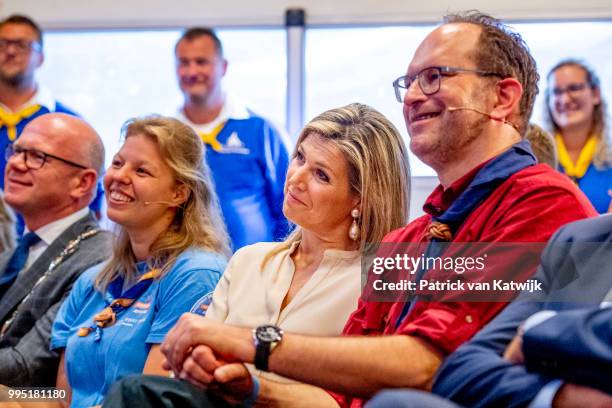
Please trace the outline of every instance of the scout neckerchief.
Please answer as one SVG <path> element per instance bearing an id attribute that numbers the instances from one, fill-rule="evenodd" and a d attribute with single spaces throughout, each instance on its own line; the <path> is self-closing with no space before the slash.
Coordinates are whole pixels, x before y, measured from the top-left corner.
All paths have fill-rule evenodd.
<path id="1" fill-rule="evenodd" d="M 14 141 L 17 137 L 17 131 L 16 127 L 22 120 L 28 118 L 37 112 L 42 107 L 37 104 L 30 106 L 13 113 L 14 112 L 7 111 L 0 107 L 0 126 L 7 126 L 7 134 L 10 141 Z"/>
<path id="2" fill-rule="evenodd" d="M 94 324 L 88 327 L 81 327 L 78 331 L 78 336 L 83 337 L 87 336 L 93 331 L 95 331 L 94 341 L 99 341 L 102 333 L 102 329 L 113 325 L 116 321 L 118 314 L 128 309 L 150 286 L 159 273 L 159 269 L 154 269 L 142 275 L 135 284 L 121 294 L 123 283 L 123 278 L 119 277 L 112 281 L 109 285 L 105 299 L 108 305 L 100 312 L 94 316 L 93 320 Z"/>
<path id="3" fill-rule="evenodd" d="M 454 234 L 473 211 L 492 194 L 495 189 L 514 174 L 537 163 L 528 141 L 524 140 L 515 144 L 509 149 L 492 160 L 481 169 L 467 187 L 442 215 L 433 218 L 426 233 L 430 242 L 425 252 L 424 257 L 439 257 L 445 246 L 436 243 L 451 241 Z M 415 302 L 407 301 L 396 323 L 396 328 L 400 325 Z M 423 277 L 427 270 L 421 268 L 416 275 L 417 282 Z"/>
<path id="4" fill-rule="evenodd" d="M 558 151 L 559 163 L 562 167 L 565 174 L 576 182 L 584 176 L 588 169 L 594 157 L 598 142 L 597 138 L 594 136 L 590 136 L 580 153 L 576 163 L 573 162 L 565 146 L 562 136 L 558 134 L 555 137 Z"/>
<path id="5" fill-rule="evenodd" d="M 222 147 L 221 143 L 217 141 L 217 137 L 225 125 L 225 122 L 222 122 L 213 128 L 211 132 L 200 132 L 199 135 L 204 143 L 211 146 L 212 149 L 217 152 L 222 152 Z"/>

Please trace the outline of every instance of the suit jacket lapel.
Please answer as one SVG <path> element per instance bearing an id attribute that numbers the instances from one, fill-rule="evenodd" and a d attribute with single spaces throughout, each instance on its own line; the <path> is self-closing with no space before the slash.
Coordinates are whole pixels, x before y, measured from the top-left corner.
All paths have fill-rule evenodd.
<path id="1" fill-rule="evenodd" d="M 604 298 L 603 302 L 610 303 L 612 303 L 612 288 L 610 288 L 610 289 Z"/>
<path id="2" fill-rule="evenodd" d="M 0 302 L 0 321 L 6 319 L 23 298 L 30 292 L 37 281 L 48 269 L 49 265 L 61 252 L 68 244 L 72 240 L 82 233 L 89 229 L 98 227 L 92 214 L 90 212 L 87 216 L 77 221 L 66 229 L 59 237 L 54 240 L 32 265 L 28 270 L 20 272 L 17 279 L 6 293 Z M 7 261 L 4 261 L 5 268 Z"/>
<path id="3" fill-rule="evenodd" d="M 4 252 L 0 257 L 0 276 L 4 274 L 6 270 L 8 264 L 15 250 L 14 248 L 12 251 Z M 2 299 L 7 299 L 6 298 L 6 294 L 7 296 L 10 291 L 10 287 L 1 300 L 0 301 L 0 323 L 5 319 L 8 312 L 5 307 L 5 303 Z"/>
<path id="4" fill-rule="evenodd" d="M 15 250 L 14 248 L 13 250 L 5 252 L 3 252 L 0 256 L 0 276 L 3 275 L 10 260 Z"/>

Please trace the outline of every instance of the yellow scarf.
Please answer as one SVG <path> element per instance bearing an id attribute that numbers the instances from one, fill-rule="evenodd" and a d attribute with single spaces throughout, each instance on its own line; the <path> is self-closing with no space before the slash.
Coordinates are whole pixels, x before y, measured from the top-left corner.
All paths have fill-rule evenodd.
<path id="1" fill-rule="evenodd" d="M 15 113 L 6 111 L 0 107 L 0 127 L 4 125 L 7 127 L 7 131 L 8 137 L 10 141 L 14 141 L 17 137 L 17 131 L 16 127 L 23 119 L 27 119 L 38 111 L 41 107 L 40 105 L 36 104 L 29 107 L 23 109 Z"/>
<path id="2" fill-rule="evenodd" d="M 576 163 L 573 162 L 565 146 L 562 136 L 558 134 L 555 137 L 558 151 L 559 163 L 563 168 L 567 176 L 578 180 L 584 176 L 594 157 L 598 142 L 597 138 L 594 136 L 590 136 L 581 151 Z"/>
<path id="3" fill-rule="evenodd" d="M 225 125 L 225 122 L 222 122 L 215 127 L 210 133 L 200 132 L 199 135 L 204 143 L 211 146 L 214 151 L 220 152 L 222 151 L 222 147 L 221 143 L 217 141 L 217 137 Z"/>

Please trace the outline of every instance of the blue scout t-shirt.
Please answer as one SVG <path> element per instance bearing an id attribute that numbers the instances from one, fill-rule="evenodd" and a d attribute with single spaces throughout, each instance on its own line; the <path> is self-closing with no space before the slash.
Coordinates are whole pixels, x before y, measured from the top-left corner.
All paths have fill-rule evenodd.
<path id="1" fill-rule="evenodd" d="M 51 343 L 51 349 L 65 348 L 66 372 L 72 391 L 71 407 L 83 407 L 101 404 L 105 395 L 113 383 L 128 374 L 139 373 L 143 370 L 151 345 L 160 343 L 182 314 L 189 311 L 202 295 L 213 291 L 226 265 L 226 261 L 217 254 L 192 249 L 182 253 L 171 270 L 150 286 L 129 309 L 119 313 L 115 325 L 100 330 L 100 337 L 97 341 L 95 331 L 84 337 L 76 335 L 79 328 L 92 326 L 94 316 L 104 309 L 109 303 L 101 293 L 94 288 L 93 281 L 104 265 L 98 265 L 83 273 L 62 305 L 53 324 Z M 143 262 L 139 266 L 140 273 L 146 273 L 145 266 Z"/>
<path id="2" fill-rule="evenodd" d="M 608 167 L 600 170 L 595 167 L 593 163 L 591 163 L 586 173 L 582 178 L 578 180 L 578 186 L 585 194 L 589 199 L 597 211 L 601 214 L 606 214 L 611 202 L 611 198 L 607 191 L 612 190 L 612 167 Z"/>
<path id="3" fill-rule="evenodd" d="M 186 117 L 181 106 L 176 114 L 177 118 L 190 126 L 202 137 L 206 147 L 205 159 L 210 169 L 226 226 L 234 251 L 252 243 L 283 240 L 290 231 L 290 227 L 282 211 L 284 196 L 284 186 L 290 158 L 283 139 L 283 133 L 269 121 L 249 110 L 234 96 L 226 94 L 226 100 L 220 113 L 212 122 L 202 125 L 195 124 Z M 204 135 L 216 132 L 220 132 L 212 138 L 217 144 L 213 147 L 210 140 Z M 220 131 L 217 126 L 222 126 Z"/>

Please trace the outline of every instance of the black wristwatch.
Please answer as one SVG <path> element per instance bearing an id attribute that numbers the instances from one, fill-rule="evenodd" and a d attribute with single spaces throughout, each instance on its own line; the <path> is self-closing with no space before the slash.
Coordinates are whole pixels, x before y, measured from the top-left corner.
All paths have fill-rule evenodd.
<path id="1" fill-rule="evenodd" d="M 283 332 L 279 327 L 272 325 L 263 325 L 253 329 L 253 339 L 256 350 L 254 362 L 255 366 L 258 370 L 268 371 L 268 365 L 269 357 L 272 351 L 280 342 L 283 336 Z"/>

